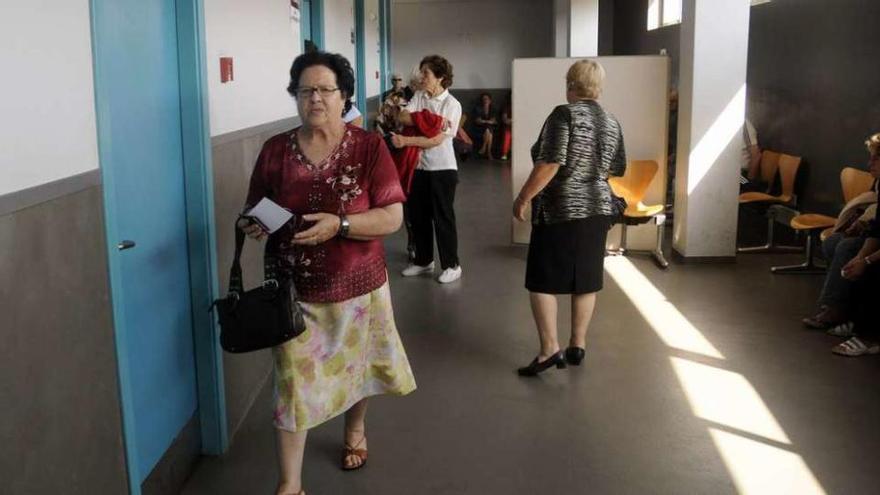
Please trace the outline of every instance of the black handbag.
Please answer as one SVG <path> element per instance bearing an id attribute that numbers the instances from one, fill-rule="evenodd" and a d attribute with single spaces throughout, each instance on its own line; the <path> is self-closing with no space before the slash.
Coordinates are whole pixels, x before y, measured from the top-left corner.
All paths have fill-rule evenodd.
<path id="1" fill-rule="evenodd" d="M 614 223 L 618 223 L 623 221 L 624 214 L 628 206 L 627 201 L 623 197 L 615 195 L 612 191 L 611 195 L 611 199 L 613 215 L 612 215 Z"/>
<path id="2" fill-rule="evenodd" d="M 296 337 L 305 331 L 305 323 L 292 280 L 271 256 L 265 255 L 265 279 L 261 286 L 244 292 L 240 259 L 246 235 L 236 225 L 235 234 L 235 254 L 230 272 L 229 289 L 226 297 L 215 301 L 221 329 L 220 344 L 225 351 L 232 353 L 243 353 L 276 346 L 284 343 Z"/>

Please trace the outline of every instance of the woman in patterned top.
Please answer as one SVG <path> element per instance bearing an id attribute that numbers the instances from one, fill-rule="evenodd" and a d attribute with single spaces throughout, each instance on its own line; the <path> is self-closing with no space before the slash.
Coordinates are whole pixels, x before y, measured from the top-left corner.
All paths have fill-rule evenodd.
<path id="1" fill-rule="evenodd" d="M 524 222 L 526 209 L 531 206 L 532 231 L 526 269 L 526 283 L 541 345 L 540 353 L 529 365 L 518 370 L 522 376 L 533 376 L 553 366 L 564 368 L 568 364 L 579 365 L 584 358 L 587 330 L 596 303 L 596 294 L 602 287 L 606 238 L 615 210 L 607 177 L 624 175 L 626 163 L 622 129 L 615 117 L 605 111 L 597 102 L 605 76 L 604 68 L 598 62 L 585 60 L 572 64 L 566 76 L 568 104 L 556 107 L 545 122 L 538 140 L 530 150 L 535 167 L 513 204 L 514 217 Z M 557 294 L 572 294 L 572 329 L 569 346 L 564 353 L 560 351 L 557 332 Z"/>
<path id="2" fill-rule="evenodd" d="M 277 430 L 278 455 L 281 474 L 277 494 L 302 494 L 301 471 L 307 431 L 344 412 L 345 422 L 342 468 L 348 470 L 363 467 L 367 457 L 365 422 L 367 397 L 380 394 L 406 395 L 415 389 L 415 382 L 394 322 L 382 238 L 400 229 L 404 195 L 390 154 L 380 135 L 343 123 L 342 116 L 350 108 L 355 78 L 349 62 L 342 55 L 314 52 L 297 57 L 291 68 L 288 92 L 295 97 L 302 126 L 270 138 L 263 146 L 252 175 L 246 204 L 253 205 L 265 196 L 293 212 L 306 224 L 286 227 L 269 236 L 265 252 L 291 275 L 301 300 L 307 327 L 301 336 L 273 349 L 275 380 L 274 422 Z M 245 223 L 239 226 L 252 237 L 260 240 L 267 235 L 257 225 Z"/>

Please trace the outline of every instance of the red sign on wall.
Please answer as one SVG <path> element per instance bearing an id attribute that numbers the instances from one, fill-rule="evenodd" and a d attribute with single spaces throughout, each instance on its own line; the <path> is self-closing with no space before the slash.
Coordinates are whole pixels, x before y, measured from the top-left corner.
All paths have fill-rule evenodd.
<path id="1" fill-rule="evenodd" d="M 220 71 L 221 83 L 225 83 L 233 80 L 233 57 L 220 57 Z"/>

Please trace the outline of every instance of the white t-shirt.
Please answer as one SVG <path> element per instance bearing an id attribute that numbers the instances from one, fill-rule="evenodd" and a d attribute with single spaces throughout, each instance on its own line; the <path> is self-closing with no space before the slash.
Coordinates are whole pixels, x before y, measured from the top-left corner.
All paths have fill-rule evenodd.
<path id="1" fill-rule="evenodd" d="M 358 108 L 353 104 L 350 110 L 343 116 L 343 120 L 345 123 L 349 123 L 362 116 L 362 115 Z"/>
<path id="2" fill-rule="evenodd" d="M 457 163 L 453 147 L 453 138 L 457 132 L 462 112 L 461 103 L 446 90 L 432 98 L 425 92 L 421 90 L 416 92 L 405 109 L 411 113 L 427 110 L 446 119 L 450 125 L 442 132 L 447 138 L 437 146 L 422 150 L 420 161 L 417 169 L 426 171 L 457 170 Z"/>
<path id="3" fill-rule="evenodd" d="M 751 147 L 758 145 L 757 133 L 755 128 L 750 121 L 746 120 L 745 119 L 742 130 L 743 143 L 742 154 L 742 163 L 741 167 L 743 171 L 748 171 L 751 160 Z"/>

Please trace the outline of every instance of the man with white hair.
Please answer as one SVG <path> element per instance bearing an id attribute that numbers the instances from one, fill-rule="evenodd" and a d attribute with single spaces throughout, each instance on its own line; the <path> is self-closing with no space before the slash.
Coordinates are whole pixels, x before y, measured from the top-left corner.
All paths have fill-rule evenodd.
<path id="1" fill-rule="evenodd" d="M 381 99 L 382 102 L 386 101 L 389 96 L 394 93 L 403 92 L 405 96 L 405 100 L 408 102 L 412 97 L 413 91 L 404 84 L 403 76 L 399 73 L 393 73 L 391 76 L 391 88 L 383 93 Z"/>

